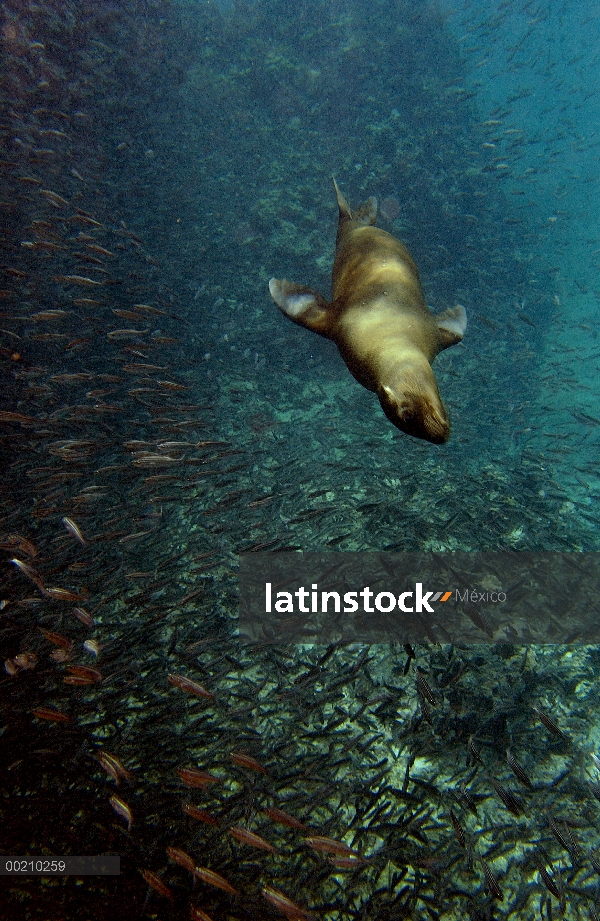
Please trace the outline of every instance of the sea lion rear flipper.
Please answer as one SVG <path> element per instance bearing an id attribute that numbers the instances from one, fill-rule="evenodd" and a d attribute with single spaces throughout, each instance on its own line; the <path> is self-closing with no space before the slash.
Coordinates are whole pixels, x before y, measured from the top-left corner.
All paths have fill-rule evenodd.
<path id="1" fill-rule="evenodd" d="M 363 225 L 374 225 L 377 217 L 377 198 L 374 196 L 370 196 L 366 202 L 361 203 L 353 213 L 353 220 L 357 223 Z"/>
<path id="2" fill-rule="evenodd" d="M 453 308 L 449 308 L 435 317 L 436 322 L 438 326 L 440 343 L 440 351 L 455 344 L 463 339 L 467 325 L 467 318 L 465 309 L 462 305 L 458 305 Z"/>
<path id="3" fill-rule="evenodd" d="M 272 278 L 269 283 L 270 296 L 283 313 L 296 323 L 322 335 L 328 336 L 328 328 L 330 324 L 331 306 L 320 294 L 305 286 L 299 285 L 289 281 Z"/>
<path id="4" fill-rule="evenodd" d="M 347 221 L 353 221 L 360 225 L 371 225 L 375 224 L 377 216 L 377 199 L 372 196 L 365 202 L 359 205 L 358 208 L 352 211 L 345 197 L 339 188 L 334 177 L 333 180 L 339 211 L 339 215 L 340 223 Z"/>

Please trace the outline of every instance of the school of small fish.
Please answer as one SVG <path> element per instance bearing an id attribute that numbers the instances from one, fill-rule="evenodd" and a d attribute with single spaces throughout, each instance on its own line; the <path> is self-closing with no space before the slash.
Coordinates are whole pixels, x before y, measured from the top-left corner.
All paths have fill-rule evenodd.
<path id="1" fill-rule="evenodd" d="M 252 209 L 235 212 L 239 163 L 252 160 L 258 131 L 243 92 L 265 93 L 265 109 L 295 137 L 302 119 L 323 131 L 316 87 L 328 80 L 343 136 L 352 136 L 357 115 L 373 108 L 367 93 L 349 104 L 344 87 L 369 60 L 369 17 L 398 15 L 356 3 L 354 29 L 362 23 L 365 41 L 354 43 L 344 14 L 319 8 L 321 31 L 311 29 L 314 11 L 250 6 L 233 29 L 217 5 L 201 11 L 206 41 L 181 27 L 191 12 L 174 4 L 61 0 L 45 4 L 7 0 L 2 15 L 1 137 L 0 442 L 0 748 L 3 855 L 120 854 L 121 877 L 5 878 L 0 901 L 7 917 L 62 919 L 178 918 L 202 921 L 456 919 L 600 918 L 600 761 L 596 733 L 598 651 L 595 647 L 451 646 L 239 646 L 236 635 L 238 553 L 273 550 L 594 549 L 576 517 L 559 514 L 570 499 L 547 462 L 564 450 L 561 431 L 535 432 L 529 427 L 525 390 L 551 282 L 540 268 L 532 294 L 524 260 L 491 255 L 503 199 L 497 176 L 516 181 L 520 138 L 501 109 L 474 127 L 456 52 L 443 53 L 444 18 L 433 6 L 402 3 L 398 40 L 415 59 L 405 70 L 391 57 L 389 91 L 399 98 L 374 140 L 383 152 L 377 182 L 394 182 L 382 160 L 397 157 L 406 164 L 408 217 L 429 216 L 414 234 L 437 297 L 476 301 L 473 349 L 484 357 L 443 365 L 451 399 L 463 405 L 455 455 L 438 461 L 420 445 L 408 453 L 372 422 L 369 402 L 332 371 L 319 347 L 304 366 L 267 303 L 256 306 L 257 267 L 285 249 L 264 195 L 279 181 L 260 155 Z M 200 143 L 207 186 L 190 204 L 152 197 L 163 176 L 136 120 L 155 117 L 174 132 L 182 159 Z M 319 69 L 299 64 L 288 87 L 280 79 L 289 58 L 262 45 L 266 25 L 291 58 L 297 26 L 319 45 Z M 194 102 L 211 128 L 187 140 L 175 102 L 184 69 L 193 72 Z M 591 445 L 600 422 L 595 413 L 574 406 L 567 431 Z M 514 210 L 501 232 L 511 254 L 527 216 Z M 445 131 L 426 128 L 422 116 L 435 101 L 449 120 Z M 441 44 L 436 68 L 417 51 L 425 33 Z M 233 219 L 215 205 L 216 178 L 226 183 Z M 593 530 L 599 521 L 595 507 L 576 497 L 572 503 Z M 490 42 L 508 7 L 503 2 L 497 25 L 478 22 L 472 31 Z M 307 143 L 307 160 L 315 177 L 332 171 Z M 502 374 L 516 406 L 512 421 L 505 419 Z M 290 225 L 311 205 L 295 201 L 281 221 Z M 371 155 L 357 136 L 349 170 Z M 472 136 L 479 141 L 478 170 L 466 170 Z M 233 240 L 235 272 L 216 268 Z M 215 55 L 222 64 L 219 80 L 204 81 Z M 430 150 L 443 136 L 450 153 L 446 162 Z M 328 231 L 309 241 L 317 263 Z M 538 12 L 527 2 L 519 7 L 535 28 Z M 486 640 L 484 612 L 468 612 Z M 407 86 L 414 95 L 411 114 L 401 108 Z M 340 40 L 336 55 L 328 51 L 328 29 Z M 546 437 L 543 459 L 529 442 Z M 391 197 L 383 219 L 398 213 Z"/>

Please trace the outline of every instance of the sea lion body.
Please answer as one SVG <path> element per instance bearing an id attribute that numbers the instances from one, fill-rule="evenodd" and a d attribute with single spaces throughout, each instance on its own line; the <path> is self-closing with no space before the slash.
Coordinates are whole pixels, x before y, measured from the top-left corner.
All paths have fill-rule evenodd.
<path id="1" fill-rule="evenodd" d="M 405 246 L 390 234 L 374 226 L 377 202 L 372 198 L 353 213 L 335 184 L 339 210 L 336 254 L 333 268 L 331 304 L 309 288 L 283 280 L 271 279 L 269 286 L 274 301 L 290 319 L 334 341 L 351 373 L 366 389 L 377 393 L 383 410 L 392 423 L 406 433 L 436 443 L 444 443 L 449 435 L 449 421 L 440 397 L 431 364 L 438 352 L 462 339 L 466 328 L 466 313 L 460 305 L 434 318 L 425 301 L 417 267 Z"/>

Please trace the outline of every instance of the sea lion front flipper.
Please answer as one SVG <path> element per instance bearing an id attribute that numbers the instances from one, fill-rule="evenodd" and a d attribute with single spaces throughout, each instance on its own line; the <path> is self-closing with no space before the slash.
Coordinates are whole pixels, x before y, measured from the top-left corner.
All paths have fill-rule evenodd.
<path id="1" fill-rule="evenodd" d="M 330 324 L 331 312 L 331 305 L 318 293 L 308 287 L 296 284 L 283 279 L 272 278 L 269 283 L 269 290 L 273 300 L 283 313 L 296 323 L 327 337 Z"/>
<path id="2" fill-rule="evenodd" d="M 440 351 L 457 343 L 463 339 L 467 325 L 467 318 L 465 308 L 461 305 L 457 305 L 453 308 L 449 308 L 435 317 L 439 332 L 440 347 Z"/>

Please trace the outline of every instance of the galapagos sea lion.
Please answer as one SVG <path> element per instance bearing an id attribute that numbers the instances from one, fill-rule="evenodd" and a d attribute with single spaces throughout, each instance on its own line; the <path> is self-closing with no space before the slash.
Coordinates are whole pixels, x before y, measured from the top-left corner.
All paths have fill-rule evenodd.
<path id="1" fill-rule="evenodd" d="M 269 289 L 274 302 L 291 320 L 334 341 L 351 373 L 365 388 L 377 394 L 384 413 L 392 423 L 407 434 L 439 444 L 448 440 L 450 424 L 430 365 L 438 352 L 462 340 L 466 327 L 466 313 L 461 304 L 433 317 L 426 304 L 417 267 L 405 246 L 388 232 L 374 226 L 377 214 L 377 201 L 372 197 L 353 213 L 334 180 L 339 212 L 335 259 L 332 276 L 332 301 L 328 302 L 312 289 L 285 280 L 271 279 Z"/>

